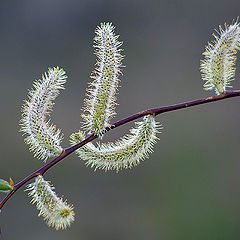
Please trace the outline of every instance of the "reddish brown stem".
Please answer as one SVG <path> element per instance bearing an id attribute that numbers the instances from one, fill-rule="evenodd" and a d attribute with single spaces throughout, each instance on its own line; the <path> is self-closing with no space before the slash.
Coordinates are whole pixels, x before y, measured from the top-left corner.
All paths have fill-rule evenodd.
<path id="1" fill-rule="evenodd" d="M 165 112 L 168 112 L 185 108 L 198 105 L 212 102 L 221 100 L 238 96 L 240 96 L 240 90 L 236 90 L 238 91 L 229 91 L 217 96 L 210 97 L 196 100 L 168 106 L 158 108 L 154 108 L 146 110 L 143 111 L 135 114 L 116 122 L 106 129 L 106 131 L 110 131 L 110 130 L 120 126 L 137 119 L 150 114 L 155 116 Z M 4 198 L 0 204 L 0 210 L 1 210 L 3 206 L 14 193 L 21 187 L 30 180 L 35 177 L 39 175 L 42 175 L 48 170 L 67 156 L 73 152 L 80 147 L 97 138 L 97 136 L 93 134 L 87 138 L 83 141 L 71 147 L 64 149 L 61 155 L 60 155 L 49 163 L 44 166 L 31 174 L 15 185 L 15 187 L 13 191 L 9 192 L 7 196 Z"/>

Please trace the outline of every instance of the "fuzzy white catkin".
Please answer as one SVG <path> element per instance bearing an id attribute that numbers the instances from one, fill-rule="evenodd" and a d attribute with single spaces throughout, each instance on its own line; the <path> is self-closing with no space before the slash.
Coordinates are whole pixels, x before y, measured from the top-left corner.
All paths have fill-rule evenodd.
<path id="1" fill-rule="evenodd" d="M 94 133 L 99 136 L 103 135 L 104 129 L 110 125 L 110 120 L 116 115 L 115 111 L 116 99 L 115 95 L 116 95 L 120 79 L 118 78 L 121 73 L 120 68 L 122 65 L 121 61 L 122 59 L 121 50 L 119 47 L 123 44 L 117 40 L 119 36 L 115 35 L 114 30 L 115 27 L 110 23 L 101 23 L 97 28 L 95 32 L 96 36 L 95 35 L 94 41 L 95 53 L 97 57 L 96 67 L 92 74 L 93 81 L 89 85 L 87 92 L 87 96 L 85 100 L 82 117 L 84 121 L 84 128 L 89 134 Z"/>
<path id="2" fill-rule="evenodd" d="M 54 191 L 54 187 L 48 182 L 44 180 L 43 176 L 38 176 L 33 183 L 29 184 L 26 190 L 30 192 L 28 195 L 32 198 L 31 202 L 36 205 L 36 206 L 39 211 L 39 216 L 43 216 L 44 219 L 50 227 L 54 227 L 56 230 L 60 229 L 64 229 L 70 226 L 74 220 L 74 216 L 73 207 L 68 205 L 67 202 L 58 197 Z"/>
<path id="3" fill-rule="evenodd" d="M 227 87 L 231 87 L 230 85 L 231 81 L 233 81 L 235 77 L 235 69 L 234 65 L 236 61 L 236 53 L 240 46 L 240 29 L 239 24 L 236 20 L 232 25 L 226 25 L 225 23 L 225 28 L 219 27 L 218 35 L 213 34 L 215 40 L 210 43 L 206 46 L 206 51 L 202 54 L 206 57 L 201 62 L 200 70 L 202 73 L 202 77 L 205 82 L 204 87 L 205 90 L 215 90 L 216 94 L 223 94 Z"/>
<path id="4" fill-rule="evenodd" d="M 55 156 L 60 155 L 63 149 L 60 145 L 63 135 L 59 129 L 58 129 L 46 119 L 51 113 L 54 102 L 53 102 L 58 95 L 60 90 L 64 89 L 63 85 L 65 84 L 67 77 L 64 70 L 57 67 L 53 68 L 49 68 L 48 73 L 45 73 L 42 77 L 42 79 L 38 80 L 34 83 L 33 88 L 29 93 L 28 100 L 24 103 L 22 112 L 22 118 L 20 123 L 21 127 L 21 131 L 26 135 L 25 142 L 30 145 L 30 151 L 33 151 L 34 155 L 39 158 L 45 160 L 51 156 Z"/>
<path id="5" fill-rule="evenodd" d="M 79 156 L 82 160 L 86 161 L 86 164 L 97 169 L 110 170 L 114 170 L 118 171 L 124 168 L 131 168 L 137 165 L 146 158 L 153 150 L 153 146 L 157 139 L 158 139 L 156 135 L 159 131 L 160 127 L 160 124 L 155 122 L 155 118 L 151 115 L 144 117 L 142 121 L 136 123 L 136 127 L 131 129 L 129 134 L 114 143 L 99 144 L 96 146 L 92 143 L 88 143 L 77 150 L 76 151 Z M 74 145 L 79 142 L 85 139 L 85 135 L 82 131 L 79 132 L 71 135 L 71 144 Z"/>

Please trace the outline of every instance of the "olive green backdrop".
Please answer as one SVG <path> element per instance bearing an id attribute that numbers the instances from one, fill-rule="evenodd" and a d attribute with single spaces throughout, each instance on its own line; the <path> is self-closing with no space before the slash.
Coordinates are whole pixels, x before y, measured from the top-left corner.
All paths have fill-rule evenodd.
<path id="1" fill-rule="evenodd" d="M 71 133 L 79 129 L 81 109 L 90 73 L 94 69 L 95 59 L 92 46 L 95 28 L 101 21 L 112 21 L 123 43 L 125 59 L 120 91 L 118 97 L 117 120 L 144 109 L 172 104 L 213 95 L 213 92 L 205 92 L 202 88 L 203 83 L 199 71 L 199 62 L 207 42 L 213 39 L 211 35 L 220 24 L 230 23 L 240 15 L 240 0 L 214 1 L 138 0 L 78 0 L 5 1 L 0 0 L 0 134 L 0 177 L 6 179 L 11 177 L 17 182 L 42 165 L 41 161 L 35 159 L 24 143 L 18 125 L 21 114 L 21 106 L 33 81 L 38 78 L 51 66 L 59 66 L 65 69 L 69 77 L 66 88 L 57 99 L 51 119 L 65 133 L 64 147 L 69 147 L 68 138 Z M 119 173 L 98 171 L 88 168 L 73 154 L 48 172 L 45 177 L 53 183 L 57 192 L 75 206 L 76 222 L 66 231 L 56 231 L 48 227 L 41 217 L 37 217 L 38 212 L 22 189 L 17 192 L 4 207 L 0 217 L 0 226 L 4 240 L 52 239 L 117 240 L 236 240 L 240 238 L 240 160 L 239 156 L 240 118 L 240 99 L 236 98 L 165 114 L 157 117 L 164 127 L 154 151 L 150 158 L 134 169 L 120 171 Z M 127 132 L 131 124 L 112 131 L 103 140 L 112 140 Z M 238 70 L 234 89 L 240 89 L 239 71 Z"/>

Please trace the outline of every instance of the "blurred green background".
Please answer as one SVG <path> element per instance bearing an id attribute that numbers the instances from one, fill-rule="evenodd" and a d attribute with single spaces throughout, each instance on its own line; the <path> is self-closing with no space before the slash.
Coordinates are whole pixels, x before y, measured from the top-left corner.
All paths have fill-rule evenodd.
<path id="1" fill-rule="evenodd" d="M 123 43 L 125 59 L 120 91 L 118 97 L 117 120 L 144 109 L 172 104 L 213 95 L 215 93 L 203 91 L 199 68 L 199 63 L 206 44 L 214 38 L 210 35 L 219 24 L 230 23 L 240 15 L 240 0 L 214 1 L 137 0 L 80 0 L 2 1 L 0 7 L 0 106 L 1 110 L 0 127 L 1 138 L 0 142 L 1 154 L 0 177 L 6 179 L 12 177 L 16 183 L 30 173 L 42 166 L 42 162 L 34 158 L 23 141 L 18 124 L 21 114 L 21 106 L 34 80 L 39 78 L 51 66 L 61 66 L 66 70 L 69 77 L 66 88 L 57 99 L 52 116 L 52 122 L 62 129 L 65 135 L 64 147 L 69 147 L 68 136 L 79 128 L 81 109 L 90 73 L 94 69 L 95 60 L 92 43 L 96 26 L 103 21 L 112 21 Z M 160 142 L 155 145 L 155 150 L 148 160 L 132 170 L 123 170 L 118 173 L 98 171 L 88 168 L 73 154 L 48 172 L 45 177 L 53 183 L 57 192 L 75 206 L 76 222 L 66 231 L 56 231 L 48 227 L 41 217 L 37 217 L 38 212 L 22 189 L 6 204 L 0 216 L 0 226 L 4 240 L 25 239 L 37 239 L 132 240 L 156 240 L 160 239 L 175 240 L 236 240 L 240 238 L 240 187 L 239 126 L 240 119 L 239 106 L 240 99 L 236 98 L 162 115 L 156 118 L 164 125 Z M 131 124 L 108 133 L 103 140 L 114 139 L 127 132 Z M 240 89 L 239 73 L 238 69 L 234 89 Z"/>

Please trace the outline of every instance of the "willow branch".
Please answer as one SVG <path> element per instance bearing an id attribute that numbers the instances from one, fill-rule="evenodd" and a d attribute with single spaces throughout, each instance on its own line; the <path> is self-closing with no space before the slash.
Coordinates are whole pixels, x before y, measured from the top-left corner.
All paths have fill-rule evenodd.
<path id="1" fill-rule="evenodd" d="M 240 89 L 235 91 L 227 91 L 220 95 L 200 99 L 192 101 L 182 103 L 174 105 L 166 106 L 158 108 L 154 108 L 145 110 L 127 117 L 114 123 L 109 127 L 104 130 L 108 131 L 132 121 L 147 115 L 152 115 L 156 116 L 162 113 L 169 112 L 198 105 L 204 104 L 221 100 L 238 96 L 240 96 Z M 0 204 L 0 212 L 3 206 L 14 193 L 26 183 L 30 180 L 34 178 L 39 175 L 42 175 L 48 170 L 69 155 L 77 149 L 86 144 L 99 137 L 93 134 L 87 138 L 83 141 L 71 147 L 64 149 L 62 153 L 56 158 L 49 163 L 44 166 L 31 174 L 15 185 L 13 190 L 9 192 L 5 198 L 4 198 Z"/>

